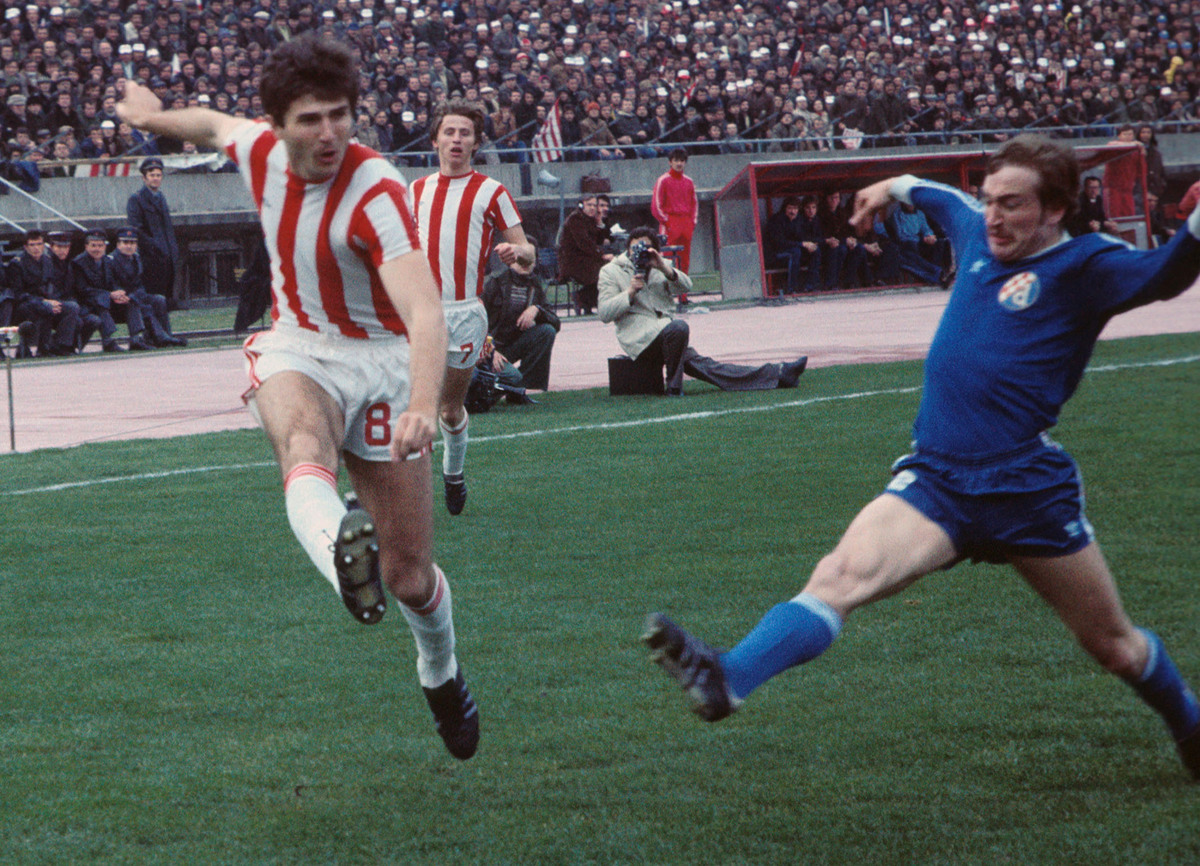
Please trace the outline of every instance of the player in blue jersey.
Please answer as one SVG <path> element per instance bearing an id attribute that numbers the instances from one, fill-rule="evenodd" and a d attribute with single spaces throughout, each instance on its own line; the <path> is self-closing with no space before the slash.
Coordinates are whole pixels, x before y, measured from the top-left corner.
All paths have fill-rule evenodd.
<path id="1" fill-rule="evenodd" d="M 943 226 L 957 254 L 958 276 L 928 355 L 912 453 L 898 460 L 886 491 L 860 510 L 833 551 L 819 562 L 800 595 L 771 609 L 742 641 L 726 653 L 713 649 L 659 613 L 650 615 L 644 637 L 657 662 L 683 686 L 699 716 L 711 722 L 731 714 L 755 688 L 782 671 L 816 658 L 831 645 L 851 611 L 903 589 L 922 576 L 967 558 L 1010 563 L 1054 610 L 1084 648 L 1104 668 L 1126 681 L 1165 720 L 1189 773 L 1200 780 L 1200 704 L 1180 676 L 1157 635 L 1131 623 L 1083 509 L 1081 481 L 1074 460 L 1045 434 L 1078 384 L 1101 329 L 1114 314 L 1183 292 L 1200 274 L 1200 207 L 1166 247 L 1141 252 L 1114 238 L 1094 233 L 1073 239 L 1062 228 L 1075 207 L 1080 171 L 1071 151 L 1044 138 L 1019 135 L 990 156 L 980 203 L 955 189 L 905 176 L 879 182 L 857 193 L 853 223 L 862 228 L 897 201 L 915 204 Z"/>

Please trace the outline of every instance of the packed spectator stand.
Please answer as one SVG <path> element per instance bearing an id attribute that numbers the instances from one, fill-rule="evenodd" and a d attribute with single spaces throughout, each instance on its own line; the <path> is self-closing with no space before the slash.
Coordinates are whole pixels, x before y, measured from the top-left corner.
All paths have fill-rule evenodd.
<path id="1" fill-rule="evenodd" d="M 491 144 L 484 158 L 510 162 L 552 155 L 530 151 L 557 103 L 564 159 L 596 158 L 598 136 L 583 140 L 598 118 L 617 145 L 602 148 L 610 158 L 652 157 L 684 144 L 695 155 L 999 141 L 1018 130 L 1039 129 L 1057 135 L 1110 134 L 1122 123 L 1152 123 L 1160 134 L 1197 130 L 1199 29 L 1193 2 L 1071 4 L 1020 2 L 785 2 L 543 0 L 539 2 L 340 0 L 321 2 L 134 0 L 38 0 L 7 7 L 0 37 L 0 66 L 4 83 L 3 139 L 6 176 L 68 174 L 72 160 L 179 153 L 180 142 L 147 140 L 118 121 L 114 107 L 124 78 L 141 79 L 171 105 L 204 105 L 252 117 L 262 111 L 256 88 L 264 56 L 280 41 L 314 28 L 355 44 L 362 57 L 361 137 L 406 165 L 427 166 L 429 107 L 457 91 L 488 106 Z"/>
<path id="2" fill-rule="evenodd" d="M 553 248 L 564 199 L 575 189 L 576 175 L 597 170 L 592 160 L 613 159 L 614 189 L 621 194 L 621 221 L 632 225 L 650 218 L 642 213 L 652 177 L 672 149 L 682 146 L 695 156 L 735 155 L 741 160 L 886 153 L 925 145 L 993 146 L 1021 129 L 1102 145 L 1124 124 L 1149 125 L 1148 177 L 1170 226 L 1175 202 L 1194 177 L 1189 135 L 1200 130 L 1200 40 L 1192 2 L 1080 4 L 950 2 L 926 5 L 872 0 L 845 7 L 839 3 L 594 0 L 434 3 L 407 0 L 330 0 L 287 4 L 281 0 L 37 0 L 8 6 L 0 32 L 0 71 L 4 83 L 1 176 L 29 192 L 47 178 L 135 174 L 145 156 L 163 154 L 171 171 L 209 172 L 221 166 L 222 154 L 188 156 L 194 148 L 172 140 L 153 140 L 120 124 L 114 109 L 124 78 L 150 85 L 169 105 L 206 105 L 240 115 L 259 116 L 257 84 L 262 62 L 273 46 L 301 32 L 318 30 L 356 45 L 362 60 L 358 136 L 415 175 L 434 166 L 427 130 L 431 110 L 441 99 L 459 94 L 482 102 L 488 110 L 487 142 L 476 160 L 482 164 L 564 160 L 582 164 L 553 169 L 566 183 L 545 198 L 522 203 L 533 237 Z M 245 263 L 252 233 L 248 212 L 226 216 L 221 225 L 181 207 L 180 226 L 187 275 L 177 301 L 229 292 L 234 267 Z M 54 203 L 90 226 L 121 226 L 107 200 L 126 191 L 88 193 L 76 180 L 44 184 L 35 207 L 60 217 Z M 698 260 L 702 269 L 714 264 L 708 203 L 735 172 L 727 156 L 696 162 L 702 208 Z M 545 173 L 508 178 L 513 189 L 537 196 Z M 0 219 L 26 221 L 19 206 Z M 557 120 L 555 136 L 547 136 L 547 117 Z"/>

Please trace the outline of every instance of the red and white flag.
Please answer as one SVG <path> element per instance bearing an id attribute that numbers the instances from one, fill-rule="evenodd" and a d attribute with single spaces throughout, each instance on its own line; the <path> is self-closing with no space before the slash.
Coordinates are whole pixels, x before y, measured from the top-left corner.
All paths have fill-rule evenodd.
<path id="1" fill-rule="evenodd" d="M 561 160 L 563 156 L 562 147 L 561 120 L 559 103 L 557 99 L 549 111 L 545 122 L 532 140 L 535 162 L 549 162 Z"/>
<path id="2" fill-rule="evenodd" d="M 75 165 L 74 176 L 79 177 L 99 177 L 103 176 L 116 177 L 126 177 L 130 175 L 132 163 L 128 162 L 92 162 Z"/>
<path id="3" fill-rule="evenodd" d="M 125 177 L 136 174 L 140 161 L 125 160 L 121 161 L 99 160 L 95 161 L 76 163 L 73 168 L 73 177 Z M 178 171 L 203 166 L 212 171 L 218 170 L 228 162 L 228 158 L 223 152 L 207 152 L 203 153 L 179 154 L 157 157 L 162 160 L 167 171 Z"/>
<path id="4" fill-rule="evenodd" d="M 800 74 L 802 57 L 803 55 L 803 46 L 797 50 L 796 55 L 789 72 L 791 78 L 795 78 Z"/>

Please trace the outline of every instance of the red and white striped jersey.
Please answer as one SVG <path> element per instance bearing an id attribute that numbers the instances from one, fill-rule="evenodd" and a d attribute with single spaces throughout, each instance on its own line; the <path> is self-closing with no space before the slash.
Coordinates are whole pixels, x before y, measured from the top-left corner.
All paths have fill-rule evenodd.
<path id="1" fill-rule="evenodd" d="M 520 225 L 521 219 L 513 197 L 502 184 L 476 170 L 464 175 L 449 177 L 436 173 L 413 182 L 412 192 L 421 247 L 425 250 L 444 303 L 481 296 L 495 233 Z"/>
<path id="2" fill-rule="evenodd" d="M 336 176 L 322 183 L 309 183 L 289 172 L 285 147 L 265 122 L 238 124 L 225 148 L 239 169 L 259 212 L 272 268 L 272 317 L 277 328 L 296 328 L 359 339 L 405 334 L 404 325 L 384 289 L 378 271 L 379 265 L 420 248 L 405 181 L 390 163 L 365 146 L 351 142 Z"/>

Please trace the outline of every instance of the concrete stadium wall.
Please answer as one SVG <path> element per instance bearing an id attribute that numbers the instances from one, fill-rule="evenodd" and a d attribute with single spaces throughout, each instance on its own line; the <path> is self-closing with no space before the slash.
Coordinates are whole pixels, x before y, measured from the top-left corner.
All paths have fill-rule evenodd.
<path id="1" fill-rule="evenodd" d="M 553 243 L 561 206 L 568 214 L 578 198 L 582 176 L 599 172 L 610 180 L 616 219 L 626 228 L 650 222 L 649 201 L 654 181 L 668 166 L 665 158 L 646 160 L 483 166 L 484 171 L 502 182 L 515 195 L 530 234 L 542 245 Z M 248 192 L 237 173 L 171 173 L 163 186 L 184 247 L 193 254 L 223 253 L 227 260 L 234 250 L 240 267 L 256 234 L 256 215 Z M 56 231 L 71 227 L 39 202 L 89 228 L 115 229 L 125 223 L 125 200 L 142 185 L 140 174 L 125 177 L 45 179 L 39 192 L 31 198 L 10 189 L 0 200 L 4 218 L 25 227 Z M 693 243 L 692 272 L 715 271 L 712 199 L 747 162 L 792 160 L 794 153 L 691 157 L 687 173 L 695 180 L 701 201 L 701 219 Z M 1159 138 L 1170 183 L 1180 191 L 1200 175 L 1200 134 L 1174 134 Z M 227 266 L 214 269 L 215 295 L 231 294 Z M 537 181 L 542 170 L 560 179 L 560 187 L 551 188 Z M 912 148 L 870 150 L 871 155 L 912 154 Z M 804 158 L 835 159 L 844 152 L 804 153 Z M 11 243 L 16 231 L 6 224 L 0 234 Z M 948 150 L 971 152 L 979 148 L 961 145 Z M 418 176 L 422 169 L 403 169 L 410 179 Z"/>

